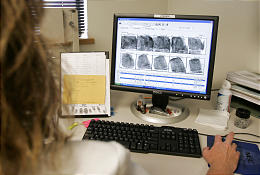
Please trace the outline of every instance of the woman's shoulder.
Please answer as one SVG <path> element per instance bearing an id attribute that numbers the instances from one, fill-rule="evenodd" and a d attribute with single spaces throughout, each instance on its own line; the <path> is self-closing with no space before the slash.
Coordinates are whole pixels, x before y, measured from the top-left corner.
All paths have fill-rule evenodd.
<path id="1" fill-rule="evenodd" d="M 85 175 L 137 175 L 141 174 L 143 175 L 147 175 L 147 172 L 140 166 L 131 161 L 130 156 L 130 152 L 121 145 L 115 142 L 86 141 L 71 141 L 66 143 L 63 147 L 54 154 L 48 153 L 47 159 L 44 159 L 48 162 L 49 159 L 54 157 L 49 155 L 54 155 L 55 161 L 57 165 L 55 170 L 46 164 L 42 167 L 43 169 L 43 174 L 47 174 L 72 175 L 76 174 Z"/>
<path id="2" fill-rule="evenodd" d="M 128 150 L 126 149 L 121 145 L 115 142 L 110 142 L 90 141 L 76 141 L 72 142 L 69 142 L 66 146 L 65 151 L 66 151 L 75 159 L 81 160 L 87 163 L 89 165 L 85 165 L 83 166 L 87 166 L 91 165 L 91 167 L 97 166 L 101 163 L 107 164 L 105 166 L 110 168 L 116 166 L 117 164 L 122 162 L 127 163 L 128 160 L 130 160 L 130 155 Z"/>
<path id="3" fill-rule="evenodd" d="M 111 175 L 116 174 L 125 174 L 130 164 L 131 164 L 129 151 L 119 144 L 115 142 L 110 142 L 88 141 L 75 141 L 67 143 L 63 150 L 61 152 L 63 159 L 70 159 L 62 163 L 61 170 L 67 172 L 74 172 L 82 174 L 107 174 Z"/>

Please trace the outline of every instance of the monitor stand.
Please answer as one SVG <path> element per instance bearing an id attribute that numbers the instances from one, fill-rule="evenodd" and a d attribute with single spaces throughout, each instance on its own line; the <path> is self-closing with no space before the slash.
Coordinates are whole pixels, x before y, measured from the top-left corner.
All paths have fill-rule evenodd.
<path id="1" fill-rule="evenodd" d="M 189 110 L 188 108 L 181 105 L 174 103 L 171 99 L 169 102 L 169 98 L 167 95 L 159 94 L 153 94 L 152 99 L 152 100 L 143 99 L 141 98 L 131 104 L 131 110 L 133 114 L 137 117 L 149 122 L 163 124 L 175 123 L 180 122 L 187 118 L 189 115 Z"/>

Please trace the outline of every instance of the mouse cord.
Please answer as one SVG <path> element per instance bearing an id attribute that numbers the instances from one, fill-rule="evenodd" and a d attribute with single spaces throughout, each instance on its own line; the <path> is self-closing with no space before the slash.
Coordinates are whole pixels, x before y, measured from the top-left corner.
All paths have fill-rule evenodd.
<path id="1" fill-rule="evenodd" d="M 256 141 L 252 141 L 248 140 L 240 139 L 234 137 L 234 140 L 247 142 L 250 143 L 260 144 L 260 142 Z M 236 135 L 248 135 L 253 136 L 259 138 L 260 138 L 260 136 L 254 134 L 248 133 L 233 133 Z M 201 133 L 199 133 L 199 135 L 208 136 L 213 136 L 213 137 L 216 135 L 212 135 Z M 229 134 L 227 134 L 221 137 L 225 137 Z"/>

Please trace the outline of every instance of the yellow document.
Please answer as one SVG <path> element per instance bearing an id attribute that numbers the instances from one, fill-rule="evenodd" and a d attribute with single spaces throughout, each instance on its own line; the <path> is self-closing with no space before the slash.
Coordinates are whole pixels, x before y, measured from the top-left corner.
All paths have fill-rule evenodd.
<path id="1" fill-rule="evenodd" d="M 63 104 L 105 104 L 106 79 L 106 75 L 64 75 L 63 80 L 63 94 L 62 98 Z"/>

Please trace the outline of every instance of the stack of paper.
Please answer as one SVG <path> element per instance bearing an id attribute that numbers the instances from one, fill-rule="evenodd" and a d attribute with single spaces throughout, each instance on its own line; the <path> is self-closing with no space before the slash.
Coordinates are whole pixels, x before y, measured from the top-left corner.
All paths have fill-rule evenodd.
<path id="1" fill-rule="evenodd" d="M 229 118 L 229 113 L 225 111 L 212 110 L 204 109 L 200 109 L 197 119 L 194 121 L 197 123 L 204 125 L 210 126 L 215 128 L 216 129 L 225 130 L 227 127 L 228 122 Z"/>
<path id="2" fill-rule="evenodd" d="M 250 72 L 246 71 L 239 71 L 235 72 L 229 72 L 227 75 L 227 80 L 231 81 L 232 85 L 231 89 L 232 93 L 232 95 L 243 99 L 256 104 L 259 105 L 260 105 L 260 74 Z"/>
<path id="3" fill-rule="evenodd" d="M 248 88 L 237 85 L 232 85 L 231 92 L 232 90 L 232 95 L 242 98 L 246 100 L 254 103 L 258 105 L 260 105 L 260 93 L 256 91 L 251 90 L 253 89 L 248 89 Z"/>
<path id="4" fill-rule="evenodd" d="M 248 87 L 254 89 L 258 91 L 260 91 L 260 74 L 255 73 L 247 71 L 238 71 L 236 72 L 229 72 L 227 75 L 227 80 L 228 80 L 234 83 Z"/>

